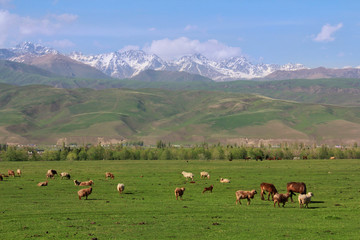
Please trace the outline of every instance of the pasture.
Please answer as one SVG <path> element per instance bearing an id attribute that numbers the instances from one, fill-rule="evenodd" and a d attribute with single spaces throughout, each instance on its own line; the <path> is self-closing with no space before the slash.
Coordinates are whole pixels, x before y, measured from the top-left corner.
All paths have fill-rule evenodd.
<path id="1" fill-rule="evenodd" d="M 182 160 L 154 161 L 142 161 L 23 162 L 0 162 L 0 173 L 7 173 L 8 169 L 22 169 L 23 176 L 5 178 L 0 183 L 0 239 L 162 239 L 286 239 L 357 239 L 360 234 L 360 206 L 359 202 L 360 160 L 314 160 L 246 161 L 242 160 L 226 161 L 186 161 Z M 280 193 L 286 193 L 286 183 L 292 181 L 303 181 L 314 195 L 308 209 L 300 209 L 295 196 L 295 203 L 287 202 L 284 208 L 273 207 L 273 202 L 260 200 L 260 182 L 272 182 Z M 92 179 L 94 183 L 92 194 L 85 200 L 78 200 L 77 191 L 85 187 L 74 186 L 73 179 L 84 181 Z M 235 191 L 240 190 L 250 190 L 255 188 L 258 192 L 248 207 L 245 200 L 241 200 L 242 205 L 235 205 Z M 48 169 L 54 169 L 58 172 L 70 172 L 71 180 L 61 180 L 59 176 L 49 180 L 48 187 L 38 187 L 36 183 L 47 180 L 45 175 Z M 174 194 L 175 187 L 186 187 L 182 200 L 176 200 Z M 194 184 L 181 175 L 182 170 L 195 173 Z M 118 183 L 125 183 L 125 191 L 120 195 L 115 188 Z M 200 179 L 200 171 L 209 171 L 211 179 Z M 202 195 L 202 189 L 214 185 L 213 193 L 207 192 Z M 108 170 L 115 175 L 115 179 L 105 179 L 105 174 Z M 220 177 L 229 178 L 231 183 L 219 183 Z"/>

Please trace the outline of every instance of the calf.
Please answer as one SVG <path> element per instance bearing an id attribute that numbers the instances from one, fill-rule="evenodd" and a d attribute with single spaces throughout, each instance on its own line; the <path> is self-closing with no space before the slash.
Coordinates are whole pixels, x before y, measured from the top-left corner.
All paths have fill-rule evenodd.
<path id="1" fill-rule="evenodd" d="M 181 188 L 176 188 L 174 192 L 175 192 L 176 199 L 177 201 L 179 196 L 182 201 L 182 195 L 184 194 L 185 188 L 183 187 Z"/>
<path id="2" fill-rule="evenodd" d="M 290 197 L 290 193 L 283 194 L 277 193 L 274 196 L 273 201 L 274 199 L 274 209 L 277 202 L 278 206 L 279 207 L 280 207 L 280 203 L 284 204 L 283 205 L 282 207 L 284 207 L 286 202 L 287 202 L 289 197 Z"/>
<path id="3" fill-rule="evenodd" d="M 212 184 L 210 187 L 205 187 L 203 191 L 201 192 L 203 193 L 207 191 L 210 191 L 212 194 L 213 186 Z"/>

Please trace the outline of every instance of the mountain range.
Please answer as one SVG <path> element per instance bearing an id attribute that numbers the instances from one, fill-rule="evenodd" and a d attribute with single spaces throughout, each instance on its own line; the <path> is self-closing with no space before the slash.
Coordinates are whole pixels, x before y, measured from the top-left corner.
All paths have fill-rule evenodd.
<path id="1" fill-rule="evenodd" d="M 69 77 L 80 77 L 103 78 L 110 77 L 123 79 L 126 78 L 131 78 L 146 70 L 171 71 L 178 71 L 196 74 L 209 78 L 215 81 L 225 81 L 242 79 L 263 78 L 269 74 L 279 70 L 284 71 L 292 71 L 306 68 L 301 64 L 287 64 L 283 65 L 273 64 L 253 64 L 244 57 L 234 57 L 217 61 L 209 59 L 200 54 L 196 54 L 188 56 L 184 56 L 178 59 L 170 61 L 166 61 L 154 54 L 150 54 L 140 50 L 119 51 L 108 53 L 93 55 L 85 55 L 78 52 L 74 52 L 68 55 L 61 54 L 59 51 L 40 45 L 29 42 L 25 42 L 13 48 L 4 49 L 0 49 L 0 59 L 25 63 L 34 65 L 49 70 L 49 68 L 55 69 L 53 72 Z M 79 68 L 80 63 L 84 64 L 83 68 L 90 66 L 99 71 L 86 69 L 92 73 L 86 76 L 80 74 L 74 70 Z M 74 65 L 78 65 L 75 67 L 70 67 Z M 81 72 L 87 71 L 83 69 Z M 100 72 L 104 73 L 102 76 Z"/>

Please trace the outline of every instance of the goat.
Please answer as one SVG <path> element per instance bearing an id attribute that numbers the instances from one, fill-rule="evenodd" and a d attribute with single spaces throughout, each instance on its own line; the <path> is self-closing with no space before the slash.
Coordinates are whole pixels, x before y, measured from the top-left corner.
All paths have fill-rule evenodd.
<path id="1" fill-rule="evenodd" d="M 36 185 L 39 186 L 48 186 L 48 181 L 44 181 L 46 182 L 40 182 Z"/>
<path id="2" fill-rule="evenodd" d="M 179 196 L 182 201 L 182 197 L 184 193 L 185 189 L 184 187 L 180 188 L 176 188 L 174 192 L 175 192 L 176 199 L 177 201 Z"/>
<path id="3" fill-rule="evenodd" d="M 284 204 L 283 205 L 282 207 L 284 207 L 286 202 L 287 202 L 289 197 L 290 197 L 290 193 L 283 194 L 279 193 L 276 193 L 274 196 L 273 200 L 274 202 L 274 209 L 276 204 L 277 203 L 280 208 L 280 203 Z"/>
<path id="4" fill-rule="evenodd" d="M 82 189 L 78 191 L 78 196 L 80 201 L 82 196 L 83 198 L 85 195 L 87 201 L 87 197 L 92 193 L 92 187 L 89 188 L 83 189 Z"/>
<path id="5" fill-rule="evenodd" d="M 105 178 L 108 179 L 110 177 L 112 179 L 114 179 L 114 175 L 110 172 L 106 172 L 105 174 Z"/>
<path id="6" fill-rule="evenodd" d="M 207 191 L 210 191 L 212 194 L 213 186 L 212 184 L 210 187 L 205 187 L 203 191 L 201 192 L 203 193 Z"/>
<path id="7" fill-rule="evenodd" d="M 272 197 L 272 200 L 274 200 L 274 194 L 276 194 L 278 192 L 276 188 L 273 184 L 269 183 L 264 183 L 264 182 L 260 184 L 261 194 L 261 200 L 265 200 L 263 195 L 265 192 L 265 195 L 267 190 L 268 194 L 268 202 L 271 194 Z"/>
<path id="8" fill-rule="evenodd" d="M 298 197 L 299 204 L 300 208 L 305 204 L 305 207 L 308 208 L 308 203 L 312 202 L 311 201 L 311 197 L 314 196 L 312 192 L 308 192 L 307 194 L 300 194 Z"/>
<path id="9" fill-rule="evenodd" d="M 288 183 L 287 184 L 287 193 L 290 193 L 291 202 L 294 202 L 292 196 L 295 195 L 295 196 L 297 195 L 293 193 L 296 192 L 301 194 L 305 194 L 306 192 L 306 184 L 302 182 L 290 182 Z"/>
<path id="10" fill-rule="evenodd" d="M 117 189 L 120 195 L 122 192 L 123 192 L 125 187 L 124 184 L 120 183 L 117 185 Z"/>
<path id="11" fill-rule="evenodd" d="M 255 194 L 257 194 L 256 190 L 246 191 L 239 190 L 235 192 L 236 196 L 236 206 L 239 201 L 240 205 L 241 205 L 240 199 L 247 199 L 248 202 L 247 205 L 250 205 L 250 198 L 253 199 Z"/>

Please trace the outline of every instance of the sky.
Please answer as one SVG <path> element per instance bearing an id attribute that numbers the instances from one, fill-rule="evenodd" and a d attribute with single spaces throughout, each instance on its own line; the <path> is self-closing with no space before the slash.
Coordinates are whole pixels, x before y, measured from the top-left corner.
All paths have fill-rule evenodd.
<path id="1" fill-rule="evenodd" d="M 360 66 L 360 0 L 235 0 L 130 0 L 126 1 L 120 0 L 0 0 L 0 48 L 13 47 L 22 42 L 29 41 L 54 48 L 63 53 L 77 51 L 86 54 L 95 54 L 132 49 L 139 49 L 149 53 L 153 53 L 166 60 L 175 59 L 184 55 L 199 53 L 211 59 L 220 59 L 237 56 L 244 56 L 254 63 L 273 63 L 277 64 L 300 63 L 308 67 L 323 67 L 339 68 Z"/>

